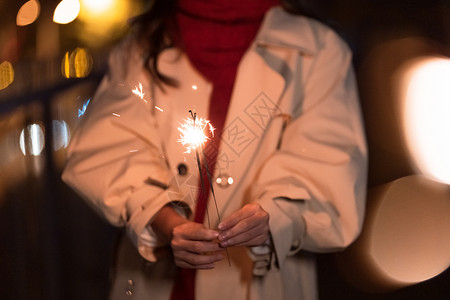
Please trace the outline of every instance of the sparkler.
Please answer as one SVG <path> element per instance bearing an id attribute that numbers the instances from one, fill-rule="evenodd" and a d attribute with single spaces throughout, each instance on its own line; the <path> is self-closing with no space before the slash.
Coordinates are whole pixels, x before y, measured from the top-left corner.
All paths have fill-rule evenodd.
<path id="1" fill-rule="evenodd" d="M 178 128 L 180 132 L 180 138 L 178 141 L 187 148 L 185 153 L 190 153 L 195 150 L 197 164 L 200 177 L 201 185 L 203 191 L 206 195 L 206 190 L 204 185 L 204 181 L 199 154 L 199 147 L 201 151 L 210 189 L 212 194 L 219 223 L 221 222 L 221 219 L 212 182 L 212 175 L 208 165 L 205 153 L 203 149 L 204 143 L 210 139 L 205 133 L 207 127 L 211 136 L 214 136 L 214 132 L 215 128 L 210 124 L 209 120 L 202 118 L 198 118 L 196 114 L 192 110 L 188 110 L 192 117 L 190 119 L 186 119 L 184 124 L 180 124 Z M 208 226 L 211 227 L 207 203 L 206 205 L 206 211 L 208 222 Z M 227 248 L 226 250 L 228 262 L 231 267 L 231 264 Z"/>
<path id="2" fill-rule="evenodd" d="M 208 180 L 210 184 L 210 187 L 214 197 L 214 201 L 218 215 L 219 221 L 220 223 L 220 214 L 219 214 L 213 188 L 211 182 L 209 169 L 206 160 L 203 149 L 203 145 L 209 138 L 205 133 L 207 126 L 212 137 L 214 133 L 214 128 L 207 119 L 197 117 L 196 113 L 190 110 L 191 118 L 185 119 L 185 123 L 179 125 L 181 126 L 177 128 L 180 132 L 180 139 L 178 140 L 182 145 L 186 147 L 185 153 L 191 153 L 194 149 L 196 156 L 197 164 L 200 177 L 201 184 L 203 192 L 206 193 L 204 182 L 203 173 L 201 169 L 201 165 L 198 148 L 200 148 L 203 154 L 203 160 L 205 164 L 205 168 L 207 172 Z M 208 221 L 208 225 L 210 228 L 210 221 L 208 209 L 206 211 Z"/>

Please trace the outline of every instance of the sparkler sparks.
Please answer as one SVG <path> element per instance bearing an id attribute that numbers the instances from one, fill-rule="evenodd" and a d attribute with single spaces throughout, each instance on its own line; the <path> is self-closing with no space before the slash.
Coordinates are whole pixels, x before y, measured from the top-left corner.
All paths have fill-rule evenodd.
<path id="1" fill-rule="evenodd" d="M 148 103 L 147 100 L 144 99 L 145 93 L 143 91 L 143 87 L 141 83 L 139 83 L 139 85 L 135 87 L 132 91 L 135 95 L 136 95 L 142 100 L 146 103 Z"/>
<path id="2" fill-rule="evenodd" d="M 186 147 L 186 153 L 191 153 L 192 150 L 195 150 L 203 145 L 209 138 L 205 132 L 206 128 L 208 127 L 210 135 L 214 137 L 214 132 L 215 128 L 210 124 L 209 120 L 202 118 L 198 118 L 195 114 L 190 111 L 192 118 L 188 119 L 184 119 L 185 123 L 181 124 L 178 128 L 180 132 L 180 139 L 178 140 L 182 145 Z"/>
<path id="3" fill-rule="evenodd" d="M 144 98 L 145 94 L 143 91 L 143 87 L 141 83 L 139 82 L 138 86 L 134 86 L 136 87 L 131 91 L 143 101 L 147 104 L 148 104 L 148 101 Z M 163 112 L 163 109 L 155 105 L 154 107 L 160 111 Z"/>

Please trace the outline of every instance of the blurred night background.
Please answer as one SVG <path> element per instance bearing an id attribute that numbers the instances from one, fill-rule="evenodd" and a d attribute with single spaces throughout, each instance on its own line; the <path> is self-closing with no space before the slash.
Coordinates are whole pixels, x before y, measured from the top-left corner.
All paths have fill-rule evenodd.
<path id="1" fill-rule="evenodd" d="M 113 259 L 115 242 L 120 231 L 108 225 L 100 218 L 71 190 L 59 179 L 65 159 L 66 148 L 99 81 L 104 73 L 107 55 L 112 46 L 127 32 L 127 19 L 140 14 L 148 4 L 143 0 L 62 0 L 0 0 L 0 299 L 107 299 L 111 263 Z M 366 126 L 370 157 L 369 187 L 373 188 L 419 172 L 412 164 L 410 155 L 402 139 L 396 100 L 404 92 L 396 89 L 401 85 L 401 72 L 407 63 L 417 57 L 450 58 L 450 0 L 417 1 L 413 0 L 315 0 L 317 15 L 337 30 L 352 48 Z M 340 255 L 330 254 L 319 255 L 319 299 L 450 299 L 450 276 L 448 267 L 450 252 L 447 252 L 443 267 L 428 278 L 395 289 L 366 290 L 347 278 L 345 270 L 353 267 L 351 262 L 342 267 Z M 449 122 L 440 140 L 450 140 L 450 127 Z M 440 75 L 450 87 L 450 70 Z M 444 245 L 448 245 L 450 241 L 448 232 L 441 235 Z M 448 87 L 443 96 L 450 103 L 450 93 Z M 438 218 L 450 220 L 450 215 L 445 213 Z"/>

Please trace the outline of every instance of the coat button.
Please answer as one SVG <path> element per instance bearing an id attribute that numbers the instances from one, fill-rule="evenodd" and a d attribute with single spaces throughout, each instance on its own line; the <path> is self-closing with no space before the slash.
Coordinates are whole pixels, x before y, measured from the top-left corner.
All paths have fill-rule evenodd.
<path id="1" fill-rule="evenodd" d="M 216 178 L 216 182 L 218 186 L 222 188 L 226 188 L 233 184 L 234 183 L 234 179 L 232 177 L 225 174 L 221 174 Z"/>
<path id="2" fill-rule="evenodd" d="M 127 280 L 127 287 L 125 289 L 125 294 L 128 296 L 133 296 L 133 292 L 134 282 L 132 279 L 128 279 L 130 280 Z"/>
<path id="3" fill-rule="evenodd" d="M 183 176 L 187 174 L 188 170 L 187 166 L 183 163 L 181 163 L 177 166 L 178 174 L 182 176 Z"/>

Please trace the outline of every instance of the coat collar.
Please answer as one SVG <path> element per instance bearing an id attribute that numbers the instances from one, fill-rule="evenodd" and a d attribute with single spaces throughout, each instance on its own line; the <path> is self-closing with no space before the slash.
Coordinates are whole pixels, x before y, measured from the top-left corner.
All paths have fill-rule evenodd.
<path id="1" fill-rule="evenodd" d="M 255 39 L 255 43 L 259 46 L 283 48 L 295 50 L 307 55 L 314 55 L 320 47 L 320 44 L 317 39 L 317 31 L 325 29 L 324 27 L 319 25 L 319 22 L 303 16 L 295 15 L 287 13 L 282 7 L 278 6 L 269 10 L 266 15 L 259 31 Z"/>

